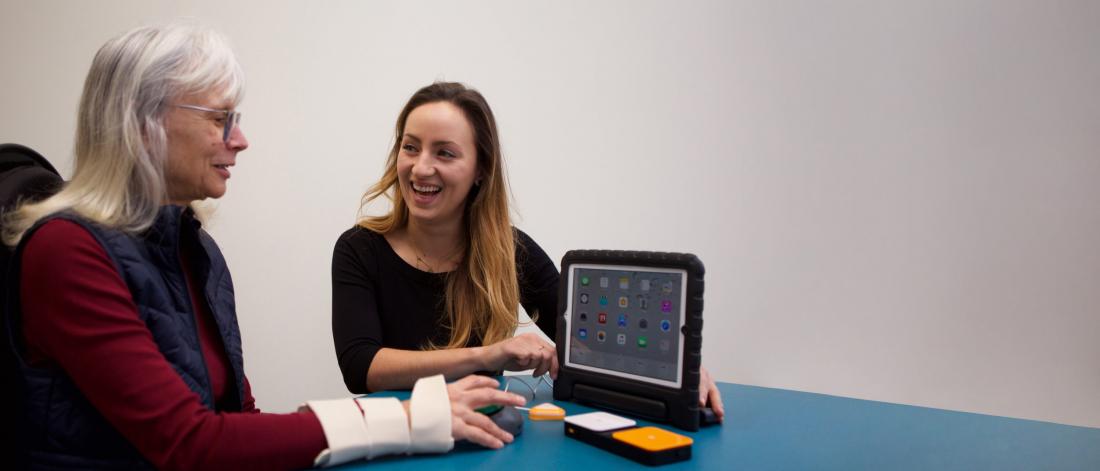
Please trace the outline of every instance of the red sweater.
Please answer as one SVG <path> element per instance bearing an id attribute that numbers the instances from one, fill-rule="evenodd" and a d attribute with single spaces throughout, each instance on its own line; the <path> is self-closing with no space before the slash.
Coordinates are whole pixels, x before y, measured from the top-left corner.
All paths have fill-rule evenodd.
<path id="1" fill-rule="evenodd" d="M 35 366 L 60 367 L 102 415 L 146 458 L 160 469 L 291 469 L 311 467 L 312 461 L 327 445 L 320 423 L 312 413 L 272 414 L 258 411 L 246 378 L 244 382 L 244 412 L 225 412 L 206 408 L 162 355 L 141 318 L 128 288 L 101 245 L 84 229 L 71 221 L 53 220 L 36 231 L 24 249 L 21 277 L 22 323 L 30 362 Z M 225 351 L 208 306 L 188 274 L 192 305 L 200 307 L 196 315 L 202 349 L 217 404 L 235 402 L 236 390 Z"/>

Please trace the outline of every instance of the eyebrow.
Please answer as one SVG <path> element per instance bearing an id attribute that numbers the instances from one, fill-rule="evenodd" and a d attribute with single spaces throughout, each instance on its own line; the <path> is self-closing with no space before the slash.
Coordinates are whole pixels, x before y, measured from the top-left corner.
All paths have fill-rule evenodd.
<path id="1" fill-rule="evenodd" d="M 450 144 L 455 146 L 459 146 L 456 142 L 444 140 L 438 140 L 431 143 L 433 146 L 437 146 Z M 410 133 L 405 133 L 405 137 L 414 140 L 418 142 L 423 142 L 420 138 Z"/>

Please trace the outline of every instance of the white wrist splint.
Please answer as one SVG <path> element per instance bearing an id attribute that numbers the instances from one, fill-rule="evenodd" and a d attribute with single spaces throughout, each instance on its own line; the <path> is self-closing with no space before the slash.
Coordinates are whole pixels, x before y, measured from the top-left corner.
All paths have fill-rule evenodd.
<path id="1" fill-rule="evenodd" d="M 403 454 L 409 451 L 410 443 L 410 438 L 408 418 L 404 408 L 398 399 L 390 397 L 391 398 L 362 398 L 356 399 L 363 411 L 363 417 L 366 427 L 369 450 L 366 455 L 367 459 L 389 454 Z"/>
<path id="2" fill-rule="evenodd" d="M 452 436 L 452 418 L 449 398 L 443 374 L 419 379 L 413 389 L 410 404 L 411 426 L 410 434 L 411 438 L 410 452 L 417 453 L 442 453 L 451 450 L 454 444 Z"/>
<path id="3" fill-rule="evenodd" d="M 369 452 L 368 432 L 359 407 L 352 398 L 308 401 L 300 410 L 307 408 L 313 412 L 322 425 L 328 448 L 321 452 L 314 461 L 314 466 L 321 467 L 334 466 L 364 457 Z"/>

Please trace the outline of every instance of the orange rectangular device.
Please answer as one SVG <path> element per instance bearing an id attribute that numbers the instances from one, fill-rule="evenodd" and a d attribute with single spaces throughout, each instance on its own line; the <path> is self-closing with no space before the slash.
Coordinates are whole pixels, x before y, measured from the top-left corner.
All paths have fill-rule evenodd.
<path id="1" fill-rule="evenodd" d="M 630 444 L 641 449 L 652 452 L 657 452 L 692 446 L 693 440 L 689 437 L 662 429 L 657 427 L 648 426 L 622 430 L 612 433 L 612 438 L 619 441 Z"/>
<path id="2" fill-rule="evenodd" d="M 636 427 L 635 421 L 603 412 L 594 413 L 565 417 L 565 435 L 646 465 L 654 466 L 690 460 L 693 440 L 689 437 L 655 427 Z"/>

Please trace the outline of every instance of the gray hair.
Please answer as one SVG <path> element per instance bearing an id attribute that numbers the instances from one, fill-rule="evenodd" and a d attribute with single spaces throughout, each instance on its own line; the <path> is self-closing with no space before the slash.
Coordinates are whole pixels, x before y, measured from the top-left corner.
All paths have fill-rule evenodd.
<path id="1" fill-rule="evenodd" d="M 73 177 L 60 192 L 40 202 L 24 204 L 5 216 L 3 239 L 6 244 L 15 246 L 27 230 L 42 218 L 58 212 L 70 211 L 97 223 L 130 233 L 140 233 L 151 225 L 161 205 L 168 202 L 164 174 L 167 156 L 167 142 L 164 121 L 173 100 L 192 94 L 218 92 L 235 107 L 243 96 L 244 85 L 243 72 L 226 39 L 214 31 L 188 20 L 161 25 L 140 27 L 109 40 L 96 54 L 85 82 L 79 109 L 74 149 L 75 165 Z"/>

